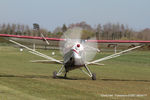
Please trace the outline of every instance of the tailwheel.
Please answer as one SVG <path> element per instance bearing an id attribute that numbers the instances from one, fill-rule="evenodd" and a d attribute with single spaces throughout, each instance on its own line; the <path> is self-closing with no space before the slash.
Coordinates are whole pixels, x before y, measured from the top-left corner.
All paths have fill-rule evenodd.
<path id="1" fill-rule="evenodd" d="M 96 74 L 94 73 L 92 73 L 92 80 L 96 80 Z"/>
<path id="2" fill-rule="evenodd" d="M 53 77 L 54 79 L 57 78 L 57 72 L 55 70 L 53 73 Z"/>

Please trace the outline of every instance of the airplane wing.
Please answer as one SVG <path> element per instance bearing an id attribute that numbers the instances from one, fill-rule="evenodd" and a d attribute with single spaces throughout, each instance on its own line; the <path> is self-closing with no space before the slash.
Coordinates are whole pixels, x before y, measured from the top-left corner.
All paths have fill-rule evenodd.
<path id="1" fill-rule="evenodd" d="M 104 43 L 150 43 L 150 41 L 146 41 L 136 40 L 86 40 L 87 42 L 91 42 Z"/>
<path id="2" fill-rule="evenodd" d="M 64 41 L 66 39 L 56 38 L 52 38 L 44 37 L 42 34 L 42 37 L 33 36 L 29 36 L 17 35 L 4 34 L 0 34 L 0 37 L 9 37 L 20 38 L 29 39 L 33 39 L 44 40 L 57 41 Z"/>
<path id="3" fill-rule="evenodd" d="M 30 39 L 44 40 L 47 41 L 45 40 L 56 41 L 65 41 L 65 39 L 59 38 L 54 38 L 44 37 L 42 34 L 42 37 L 32 36 L 15 35 L 5 34 L 0 34 L 0 37 L 10 37 L 17 38 Z M 84 40 L 87 42 L 91 42 L 104 43 L 150 43 L 150 41 L 146 41 L 136 40 Z"/>
<path id="4" fill-rule="evenodd" d="M 47 40 L 54 41 L 65 41 L 65 39 L 57 38 L 52 38 L 44 37 L 42 34 L 42 37 L 28 36 L 15 35 L 5 34 L 0 34 L 0 37 L 4 37 L 17 38 L 28 39 L 39 40 L 43 40 L 47 42 L 47 44 L 49 44 Z M 90 42 L 105 43 L 136 43 L 145 44 L 150 43 L 150 41 L 133 40 L 132 40 L 85 40 L 85 42 Z M 49 60 L 51 60 L 48 62 L 53 62 L 53 61 L 57 63 L 61 64 L 64 62 L 55 59 L 39 52 L 30 48 L 15 41 L 11 40 L 8 40 L 11 42 L 16 44 L 29 50 L 30 53 L 40 56 Z M 92 61 L 93 62 L 89 62 L 85 63 L 88 65 L 90 64 L 94 65 L 92 64 L 99 65 L 104 65 L 102 64 L 97 63 L 99 62 L 110 59 L 120 56 L 122 54 L 135 49 L 138 48 L 139 48 L 143 45 L 139 46 L 138 46 L 125 50 L 118 53 L 113 54 L 109 56 L 96 60 Z M 41 61 L 37 61 L 35 62 L 39 62 Z M 93 49 L 95 49 L 94 47 Z"/>
<path id="5" fill-rule="evenodd" d="M 7 37 L 14 38 L 18 38 L 22 39 L 20 38 L 25 39 L 29 39 L 42 40 L 46 41 L 48 45 L 48 43 L 47 40 L 52 41 L 65 41 L 65 39 L 59 38 L 54 38 L 44 37 L 42 34 L 42 37 L 33 36 L 29 36 L 17 35 L 3 34 L 0 34 L 0 37 Z M 90 42 L 105 43 L 150 43 L 150 41 L 146 41 L 136 40 L 85 40 L 86 42 Z"/>
<path id="6" fill-rule="evenodd" d="M 106 60 L 118 57 L 123 54 L 132 50 L 142 47 L 144 45 L 139 45 L 141 46 L 137 46 L 123 51 L 113 54 L 109 56 L 107 56 L 103 58 L 98 59 L 90 62 L 87 62 L 86 65 L 93 64 Z"/>
<path id="7" fill-rule="evenodd" d="M 55 62 L 59 64 L 60 64 L 64 63 L 56 59 L 46 55 L 35 50 L 28 47 L 17 42 L 12 40 L 9 40 L 9 41 L 22 47 L 27 49 L 28 51 L 29 49 L 29 52 L 36 55 L 47 59 L 51 61 Z"/>

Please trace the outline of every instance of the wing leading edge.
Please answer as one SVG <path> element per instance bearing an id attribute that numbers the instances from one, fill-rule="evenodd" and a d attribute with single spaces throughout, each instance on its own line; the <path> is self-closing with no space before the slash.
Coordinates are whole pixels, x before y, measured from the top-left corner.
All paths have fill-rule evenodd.
<path id="1" fill-rule="evenodd" d="M 136 40 L 86 40 L 87 42 L 91 42 L 104 43 L 150 43 L 150 41 L 146 41 Z"/>
<path id="2" fill-rule="evenodd" d="M 64 41 L 66 39 L 56 38 L 50 38 L 46 37 L 42 38 L 44 37 L 31 36 L 26 36 L 16 35 L 4 34 L 0 34 L 0 37 L 10 37 L 19 38 L 30 39 L 34 39 L 43 40 L 47 39 L 45 40 L 58 41 Z"/>
<path id="3" fill-rule="evenodd" d="M 65 41 L 65 39 L 59 38 L 52 38 L 44 37 L 30 36 L 14 35 L 6 34 L 5 34 L 0 34 L 0 37 L 11 37 L 18 38 L 31 39 L 45 40 L 56 41 Z M 104 43 L 150 43 L 150 41 L 146 41 L 136 40 L 86 40 L 86 42 L 91 42 Z"/>

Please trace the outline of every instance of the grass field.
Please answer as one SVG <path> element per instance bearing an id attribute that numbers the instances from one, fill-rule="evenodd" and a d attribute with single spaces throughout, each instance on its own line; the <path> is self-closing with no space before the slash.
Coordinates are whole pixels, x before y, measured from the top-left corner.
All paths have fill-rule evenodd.
<path id="1" fill-rule="evenodd" d="M 42 58 L 36 56 L 29 53 L 25 50 L 23 52 L 19 52 L 19 49 L 17 48 L 5 46 L 0 46 L 0 100 L 78 100 L 76 99 L 83 100 L 149 100 L 150 96 L 150 51 L 134 51 L 117 58 L 110 60 L 102 62 L 106 65 L 102 66 L 97 66 L 93 65 L 89 66 L 92 72 L 96 73 L 97 77 L 97 81 L 94 81 L 79 70 L 75 70 L 68 73 L 69 79 L 52 79 L 52 72 L 59 69 L 61 65 L 54 64 L 30 63 L 29 60 L 38 60 Z M 112 53 L 99 53 L 95 58 L 103 57 Z M 46 54 L 51 55 L 52 50 L 38 50 Z M 54 51 L 56 52 L 55 58 L 62 59 L 58 51 Z"/>

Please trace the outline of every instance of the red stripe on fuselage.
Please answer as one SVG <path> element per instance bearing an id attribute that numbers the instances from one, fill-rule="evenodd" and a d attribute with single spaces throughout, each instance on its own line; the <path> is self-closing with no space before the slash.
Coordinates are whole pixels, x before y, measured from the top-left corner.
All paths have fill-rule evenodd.
<path id="1" fill-rule="evenodd" d="M 74 52 L 78 54 L 79 54 L 74 48 L 73 50 Z"/>

